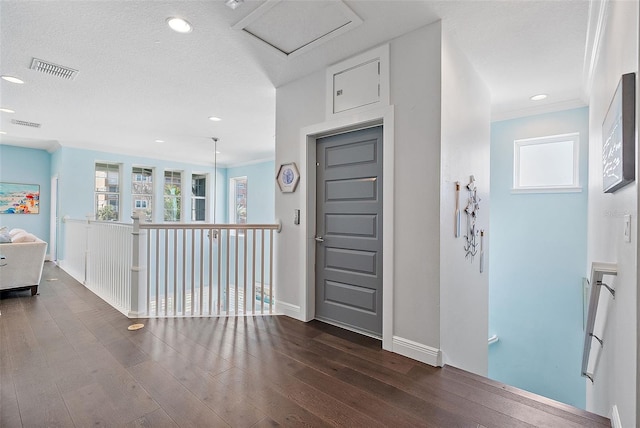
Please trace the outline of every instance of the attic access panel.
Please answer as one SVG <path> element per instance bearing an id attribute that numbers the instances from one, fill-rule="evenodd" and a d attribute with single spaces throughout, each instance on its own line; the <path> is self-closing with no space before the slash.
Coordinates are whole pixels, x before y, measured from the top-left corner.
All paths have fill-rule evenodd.
<path id="1" fill-rule="evenodd" d="M 268 0 L 231 28 L 243 31 L 270 46 L 285 56 L 293 56 L 306 52 L 335 37 L 343 34 L 362 24 L 362 20 L 343 1 L 303 1 L 281 0 Z"/>

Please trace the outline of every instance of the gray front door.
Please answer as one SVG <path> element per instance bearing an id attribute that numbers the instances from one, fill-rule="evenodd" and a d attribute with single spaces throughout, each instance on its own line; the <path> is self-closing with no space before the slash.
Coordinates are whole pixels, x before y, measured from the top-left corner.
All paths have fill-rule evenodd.
<path id="1" fill-rule="evenodd" d="M 316 318 L 380 337 L 382 328 L 382 126 L 324 138 L 317 140 L 317 168 L 316 273 Z"/>

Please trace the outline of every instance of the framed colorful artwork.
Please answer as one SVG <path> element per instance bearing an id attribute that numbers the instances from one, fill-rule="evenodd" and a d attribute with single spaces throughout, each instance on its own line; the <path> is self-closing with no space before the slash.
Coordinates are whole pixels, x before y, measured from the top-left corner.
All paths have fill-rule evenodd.
<path id="1" fill-rule="evenodd" d="M 40 206 L 40 186 L 36 184 L 27 184 L 0 182 L 0 214 L 39 214 Z"/>

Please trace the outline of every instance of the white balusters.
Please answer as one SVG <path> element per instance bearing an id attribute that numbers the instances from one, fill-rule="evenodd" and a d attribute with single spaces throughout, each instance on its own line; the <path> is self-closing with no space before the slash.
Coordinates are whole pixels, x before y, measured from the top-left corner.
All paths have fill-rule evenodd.
<path id="1" fill-rule="evenodd" d="M 239 315 L 258 313 L 273 313 L 273 231 L 277 229 L 278 225 L 249 225 L 155 224 L 141 223 L 140 228 L 149 230 L 147 247 L 151 256 L 147 258 L 148 290 L 147 300 L 148 316 L 157 317 Z"/>
<path id="2" fill-rule="evenodd" d="M 273 265 L 274 231 L 280 226 L 268 224 L 247 225 L 179 224 L 146 224 L 134 216 L 134 224 L 70 220 L 65 220 L 65 254 L 61 266 L 95 293 L 124 313 L 133 317 L 168 317 L 236 315 L 273 313 L 274 292 L 273 281 Z"/>

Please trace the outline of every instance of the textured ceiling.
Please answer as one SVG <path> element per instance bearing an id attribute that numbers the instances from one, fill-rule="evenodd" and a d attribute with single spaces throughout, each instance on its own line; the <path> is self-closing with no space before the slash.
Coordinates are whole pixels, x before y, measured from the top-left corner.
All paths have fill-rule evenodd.
<path id="1" fill-rule="evenodd" d="M 219 137 L 220 163 L 229 164 L 274 157 L 275 88 L 441 18 L 457 42 L 491 89 L 494 118 L 506 117 L 533 108 L 529 96 L 542 91 L 551 95 L 541 106 L 580 104 L 584 96 L 583 71 L 589 7 L 587 1 L 344 1 L 363 20 L 363 24 L 305 53 L 288 58 L 240 30 L 230 28 L 265 2 L 247 1 L 234 11 L 224 6 L 224 0 L 190 1 L 0 1 L 0 73 L 19 76 L 26 82 L 23 86 L 0 81 L 0 106 L 15 110 L 16 114 L 0 113 L 1 143 L 40 148 L 61 145 L 211 164 L 212 154 L 211 136 Z M 29 69 L 33 57 L 80 70 L 74 81 L 57 78 Z M 194 26 L 193 32 L 181 35 L 170 30 L 164 22 L 170 16 L 186 17 Z M 43 124 L 39 129 L 11 124 L 12 118 Z M 222 117 L 221 123 L 207 120 L 211 115 Z"/>
<path id="2" fill-rule="evenodd" d="M 457 42 L 492 91 L 493 119 L 517 116 L 546 105 L 551 108 L 555 105 L 567 106 L 586 105 L 583 84 L 583 66 L 589 14 L 589 2 L 580 0 L 576 1 L 563 0 L 559 1 L 499 1 L 491 2 L 477 1 L 457 2 L 436 2 L 432 5 L 437 14 L 443 17 Z M 542 102 L 532 102 L 529 97 L 540 93 L 549 94 L 548 98 Z"/>

